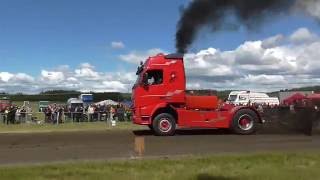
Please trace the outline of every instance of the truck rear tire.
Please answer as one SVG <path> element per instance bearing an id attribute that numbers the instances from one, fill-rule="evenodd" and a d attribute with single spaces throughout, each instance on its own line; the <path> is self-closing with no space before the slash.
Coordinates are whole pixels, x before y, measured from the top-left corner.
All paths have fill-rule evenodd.
<path id="1" fill-rule="evenodd" d="M 174 118 L 171 114 L 165 113 L 161 113 L 154 118 L 153 123 L 153 130 L 155 134 L 155 135 L 160 136 L 171 136 L 175 134 L 176 126 L 176 122 Z"/>
<path id="2" fill-rule="evenodd" d="M 259 119 L 257 114 L 253 111 L 249 109 L 241 109 L 235 113 L 232 122 L 231 127 L 234 133 L 243 135 L 247 135 L 255 133 L 257 129 Z"/>

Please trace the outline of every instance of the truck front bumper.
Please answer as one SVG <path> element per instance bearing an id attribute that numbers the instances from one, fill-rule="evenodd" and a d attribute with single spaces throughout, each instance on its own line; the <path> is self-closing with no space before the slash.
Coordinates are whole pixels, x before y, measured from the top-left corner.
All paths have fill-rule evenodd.
<path id="1" fill-rule="evenodd" d="M 132 116 L 132 120 L 134 124 L 143 125 L 149 125 L 151 124 L 150 117 L 148 116 L 142 116 L 142 117 L 135 114 Z"/>

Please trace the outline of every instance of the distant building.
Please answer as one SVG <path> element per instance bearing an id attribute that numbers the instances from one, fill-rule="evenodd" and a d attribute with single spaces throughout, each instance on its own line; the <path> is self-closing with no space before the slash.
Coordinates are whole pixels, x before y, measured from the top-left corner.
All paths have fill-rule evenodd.
<path id="1" fill-rule="evenodd" d="M 305 96 L 307 96 L 311 94 L 314 94 L 314 91 L 289 91 L 285 92 L 279 92 L 279 98 L 280 104 L 283 104 L 283 101 L 289 97 L 295 94 L 299 93 Z"/>

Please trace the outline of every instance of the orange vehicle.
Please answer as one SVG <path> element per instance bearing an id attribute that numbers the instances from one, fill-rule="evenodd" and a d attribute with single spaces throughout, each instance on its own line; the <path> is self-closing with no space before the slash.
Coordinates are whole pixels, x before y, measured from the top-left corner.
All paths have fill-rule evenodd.
<path id="1" fill-rule="evenodd" d="M 186 94 L 186 82 L 184 65 L 183 60 L 183 55 L 179 54 L 171 54 L 167 55 L 159 54 L 155 56 L 148 58 L 145 63 L 141 64 L 137 71 L 138 78 L 133 88 L 132 94 L 133 110 L 133 123 L 141 125 L 146 125 L 153 130 L 156 135 L 174 135 L 177 127 L 182 128 L 215 128 L 232 129 L 235 133 L 242 134 L 249 134 L 254 133 L 257 129 L 258 124 L 263 122 L 258 112 L 253 107 L 240 106 L 236 106 L 225 104 L 219 104 L 217 96 L 195 96 Z"/>

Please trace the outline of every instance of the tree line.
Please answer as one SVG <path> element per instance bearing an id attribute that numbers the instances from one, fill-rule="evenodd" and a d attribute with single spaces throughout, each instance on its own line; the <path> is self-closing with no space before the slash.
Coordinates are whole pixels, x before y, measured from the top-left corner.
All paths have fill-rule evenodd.
<path id="1" fill-rule="evenodd" d="M 0 98 L 7 97 L 11 99 L 9 100 L 16 101 L 44 101 L 63 102 L 67 102 L 68 99 L 73 98 L 78 98 L 82 93 L 78 91 L 69 91 L 59 90 L 55 90 L 53 91 L 48 91 L 42 92 L 38 94 L 21 94 L 23 93 L 12 94 L 0 93 Z M 93 94 L 93 102 L 97 102 L 109 99 L 116 101 L 123 101 L 130 100 L 131 96 L 131 94 L 129 93 L 109 92 L 98 93 L 94 92 L 88 92 L 88 94 Z"/>
<path id="2" fill-rule="evenodd" d="M 31 94 L 33 95 L 20 93 L 14 94 L 9 94 L 4 92 L 0 92 L 0 98 L 7 97 L 14 101 L 45 101 L 62 102 L 66 102 L 70 98 L 77 98 L 82 92 L 77 91 L 56 90 L 46 91 L 37 94 Z M 89 94 L 93 94 L 93 98 L 94 102 L 110 99 L 116 101 L 129 101 L 131 98 L 131 93 L 109 92 L 95 93 L 97 92 L 88 92 Z M 222 99 L 226 99 L 232 90 L 216 91 L 218 90 L 203 89 L 205 90 L 188 90 L 187 93 L 191 93 L 195 95 L 214 95 L 218 96 L 218 98 Z M 320 92 L 320 86 L 309 86 L 311 87 L 306 87 L 290 89 L 286 89 L 280 90 L 280 92 L 293 91 L 309 91 Z M 276 92 L 267 93 L 272 96 L 278 96 L 279 91 L 274 91 Z"/>

